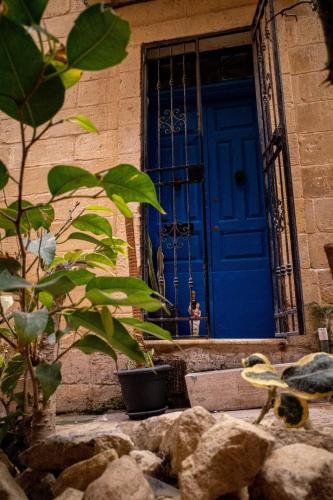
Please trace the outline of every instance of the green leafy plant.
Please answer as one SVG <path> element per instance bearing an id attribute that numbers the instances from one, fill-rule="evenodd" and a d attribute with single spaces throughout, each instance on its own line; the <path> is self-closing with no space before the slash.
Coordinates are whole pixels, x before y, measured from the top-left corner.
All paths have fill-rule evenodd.
<path id="1" fill-rule="evenodd" d="M 31 416 L 32 441 L 42 439 L 52 428 L 52 413 L 50 399 L 61 382 L 61 359 L 67 351 L 74 348 L 88 354 L 97 352 L 106 354 L 116 362 L 118 351 L 140 365 L 151 363 L 151 359 L 132 331 L 146 332 L 159 338 L 171 340 L 170 334 L 161 328 L 138 318 L 122 317 L 120 307 L 124 305 L 153 312 L 161 308 L 161 300 L 146 283 L 135 277 L 116 277 L 114 271 L 118 255 L 126 251 L 126 242 L 114 236 L 108 217 L 110 206 L 89 205 L 78 211 L 79 203 L 86 199 L 111 201 L 126 218 L 133 218 L 128 202 L 146 202 L 162 212 L 152 181 L 146 174 L 127 164 L 118 165 L 93 174 L 88 170 L 74 165 L 57 165 L 50 169 L 47 178 L 49 194 L 46 200 L 37 204 L 25 198 L 26 168 L 31 149 L 50 129 L 66 121 L 74 123 L 93 134 L 98 130 L 86 116 L 77 115 L 58 120 L 54 117 L 62 107 L 67 89 L 78 82 L 84 70 L 96 71 L 118 64 L 125 58 L 130 29 L 128 24 L 103 3 L 87 8 L 77 17 L 64 45 L 40 23 L 48 0 L 34 2 L 7 0 L 0 3 L 0 110 L 19 123 L 22 153 L 17 176 L 0 160 L 0 188 L 3 192 L 3 205 L 0 209 L 0 314 L 0 337 L 15 353 L 2 370 L 0 385 L 8 408 L 16 400 L 16 408 L 25 421 Z M 55 233 L 53 229 L 58 203 L 72 199 L 76 206 L 69 213 L 68 220 Z M 91 251 L 78 250 L 61 253 L 61 245 L 71 240 L 90 244 Z M 7 188 L 18 191 L 16 199 L 8 204 Z M 72 334 L 72 340 L 62 347 L 62 340 Z M 23 390 L 17 390 L 20 381 Z"/>
<path id="2" fill-rule="evenodd" d="M 258 424 L 269 411 L 274 400 L 274 410 L 276 417 L 283 420 L 287 427 L 300 427 L 307 423 L 309 413 L 307 401 L 327 397 L 333 394 L 333 356 L 323 352 L 318 352 L 303 357 L 296 363 L 292 364 L 283 370 L 280 375 L 271 364 L 266 356 L 258 353 L 253 354 L 247 358 L 242 360 L 244 368 L 241 375 L 248 382 L 254 386 L 268 390 L 268 396 L 267 401 L 255 422 Z"/>

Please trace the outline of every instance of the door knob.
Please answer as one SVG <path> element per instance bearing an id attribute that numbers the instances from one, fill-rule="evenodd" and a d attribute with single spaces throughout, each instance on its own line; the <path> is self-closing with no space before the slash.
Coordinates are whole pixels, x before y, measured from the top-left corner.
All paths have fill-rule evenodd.
<path id="1" fill-rule="evenodd" d="M 220 231 L 220 227 L 218 226 L 213 226 L 213 231 L 215 232 L 219 232 Z"/>
<path id="2" fill-rule="evenodd" d="M 242 186 L 246 183 L 246 175 L 244 170 L 237 170 L 234 175 L 235 181 L 237 185 Z"/>

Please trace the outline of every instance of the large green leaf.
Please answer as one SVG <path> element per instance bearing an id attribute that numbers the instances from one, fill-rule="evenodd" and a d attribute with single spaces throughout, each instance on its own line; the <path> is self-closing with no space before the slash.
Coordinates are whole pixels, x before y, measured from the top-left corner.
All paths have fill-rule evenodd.
<path id="1" fill-rule="evenodd" d="M 63 105 L 65 90 L 60 78 L 56 76 L 46 79 L 56 70 L 50 65 L 46 68 L 41 54 L 29 33 L 21 26 L 4 16 L 0 16 L 0 109 L 16 120 L 20 120 L 29 125 L 36 127 L 51 119 Z"/>
<path id="2" fill-rule="evenodd" d="M 41 387 L 44 401 L 47 401 L 50 397 L 54 393 L 61 382 L 61 364 L 62 363 L 58 362 L 51 364 L 44 362 L 37 365 L 36 371 L 36 375 Z"/>
<path id="3" fill-rule="evenodd" d="M 42 228 L 49 229 L 54 219 L 55 213 L 53 208 L 50 204 L 46 204 L 38 206 L 34 206 L 32 203 L 27 200 L 22 200 L 22 208 L 29 208 L 29 210 L 26 210 L 22 218 L 22 223 L 24 224 L 24 228 L 31 226 L 35 230 Z M 15 211 L 17 214 L 18 205 L 18 201 L 14 201 L 16 202 L 11 203 L 8 208 Z"/>
<path id="4" fill-rule="evenodd" d="M 19 340 L 20 341 L 25 344 L 32 342 L 34 340 L 40 335 L 45 332 L 48 323 L 49 315 L 47 309 L 42 309 L 37 311 L 30 313 L 18 311 L 13 311 L 12 315 L 14 320 L 16 333 Z"/>
<path id="5" fill-rule="evenodd" d="M 130 317 L 117 318 L 122 323 L 134 327 L 146 333 L 150 334 L 159 339 L 172 341 L 172 337 L 169 331 L 166 330 L 153 323 L 149 322 L 144 322 L 135 318 Z"/>
<path id="6" fill-rule="evenodd" d="M 264 355 L 260 353 L 255 353 L 253 354 L 252 354 L 246 358 L 242 359 L 242 364 L 244 368 L 248 368 L 253 366 L 257 364 L 262 364 L 271 365 L 271 364 L 268 358 Z"/>
<path id="7" fill-rule="evenodd" d="M 140 307 L 149 311 L 155 311 L 161 308 L 160 302 L 152 297 L 153 291 L 142 280 L 134 278 L 110 277 L 96 277 L 89 282 L 86 288 L 86 296 L 93 304 L 108 305 L 127 305 Z"/>
<path id="8" fill-rule="evenodd" d="M 87 231 L 97 235 L 104 235 L 112 237 L 112 227 L 108 220 L 105 218 L 96 214 L 83 214 L 74 220 L 72 224 L 74 227 L 83 231 Z"/>
<path id="9" fill-rule="evenodd" d="M 5 4 L 7 8 L 5 15 L 17 23 L 22 24 L 28 26 L 35 24 L 39 24 L 47 4 L 49 0 L 5 0 Z"/>
<path id="10" fill-rule="evenodd" d="M 106 341 L 99 337 L 95 335 L 90 335 L 85 336 L 76 342 L 74 343 L 73 347 L 78 349 L 82 351 L 83 353 L 87 354 L 91 354 L 99 352 L 111 356 L 116 362 L 117 356 L 114 350 Z"/>
<path id="11" fill-rule="evenodd" d="M 139 344 L 130 334 L 122 324 L 115 318 L 111 314 L 107 307 L 103 307 L 101 315 L 103 323 L 107 337 L 108 342 L 117 350 L 138 363 L 145 363 L 145 357 L 144 353 Z"/>
<path id="12" fill-rule="evenodd" d="M 7 169 L 4 163 L 0 160 L 0 189 L 3 189 L 6 185 L 9 179 L 9 174 Z"/>
<path id="13" fill-rule="evenodd" d="M 128 43 L 130 34 L 130 28 L 128 23 L 116 15 L 110 8 L 103 4 L 97 4 L 83 11 L 75 21 L 75 23 L 69 34 L 67 42 L 67 56 L 70 67 L 93 71 L 107 68 L 119 63 L 127 56 L 126 47 Z"/>
<path id="14" fill-rule="evenodd" d="M 105 337 L 105 330 L 101 316 L 98 311 L 88 310 L 77 310 L 67 316 L 67 320 L 71 328 L 76 329 L 82 327 L 88 330 L 88 331 L 92 331 L 104 337 Z"/>
<path id="15" fill-rule="evenodd" d="M 282 419 L 287 427 L 299 427 L 303 426 L 307 419 L 309 414 L 307 401 L 292 394 L 285 392 L 281 392 L 275 400 L 274 406 L 274 410 L 275 414 L 278 418 Z"/>
<path id="16" fill-rule="evenodd" d="M 105 255 L 101 253 L 94 252 L 86 255 L 84 259 L 87 264 L 91 267 L 98 267 L 102 268 L 107 267 L 113 267 L 115 262 Z M 0 261 L 0 267 L 1 265 L 1 259 Z"/>
<path id="17" fill-rule="evenodd" d="M 98 186 L 99 183 L 96 177 L 88 171 L 79 167 L 62 165 L 57 165 L 50 170 L 48 176 L 48 183 L 49 189 L 52 195 L 55 196 L 84 187 L 93 187 Z"/>
<path id="18" fill-rule="evenodd" d="M 14 274 L 16 273 L 20 270 L 21 266 L 20 262 L 14 258 L 7 255 L 3 254 L 0 253 L 0 272 L 4 270 L 5 268 L 10 274 Z"/>
<path id="19" fill-rule="evenodd" d="M 7 269 L 4 269 L 4 270 L 0 272 L 0 291 L 6 291 L 32 287 L 31 283 L 17 276 L 15 276 L 9 273 Z"/>
<path id="20" fill-rule="evenodd" d="M 50 265 L 55 257 L 56 247 L 56 241 L 55 236 L 51 233 L 47 232 L 40 237 L 35 239 L 29 242 L 27 246 L 27 251 L 40 258 L 44 261 L 46 265 Z"/>
<path id="21" fill-rule="evenodd" d="M 11 396 L 17 384 L 25 369 L 26 365 L 24 357 L 20 354 L 15 354 L 8 362 L 6 367 L 1 376 L 1 383 L 0 387 L 4 394 Z"/>
<path id="22" fill-rule="evenodd" d="M 286 384 L 288 384 L 289 388 L 298 395 L 306 399 L 316 399 L 333 395 L 333 356 L 324 352 L 320 352 L 305 356 L 296 363 L 286 368 L 281 375 L 281 377 Z"/>
<path id="23" fill-rule="evenodd" d="M 112 200 L 114 195 L 119 196 L 127 203 L 130 202 L 145 202 L 150 204 L 163 214 L 164 212 L 157 199 L 156 190 L 153 182 L 147 174 L 136 169 L 133 165 L 121 164 L 109 170 L 103 179 L 102 184 L 109 198 Z M 115 197 L 115 202 L 118 200 Z"/>
<path id="24" fill-rule="evenodd" d="M 0 208 L 0 228 L 2 228 L 6 231 L 6 236 L 13 236 L 17 233 L 16 227 L 14 222 L 17 217 L 17 210 L 9 207 L 7 208 Z M 20 224 L 20 230 L 23 235 L 29 231 L 29 224 L 26 218 L 22 217 Z"/>
<path id="25" fill-rule="evenodd" d="M 241 375 L 246 381 L 250 383 L 256 387 L 267 388 L 277 387 L 282 388 L 288 388 L 287 384 L 282 380 L 276 372 L 274 368 L 270 365 L 258 363 L 251 367 L 246 368 L 242 370 Z"/>
<path id="26" fill-rule="evenodd" d="M 50 293 L 54 297 L 58 297 L 64 295 L 74 289 L 76 285 L 73 282 L 67 275 L 62 274 L 54 277 L 55 272 L 54 274 L 45 277 L 41 279 L 35 287 L 34 287 L 37 292 L 44 291 Z"/>

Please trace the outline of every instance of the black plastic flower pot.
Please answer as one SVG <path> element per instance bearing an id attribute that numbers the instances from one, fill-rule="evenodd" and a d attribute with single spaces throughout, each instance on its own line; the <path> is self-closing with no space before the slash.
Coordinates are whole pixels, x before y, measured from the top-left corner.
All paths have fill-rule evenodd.
<path id="1" fill-rule="evenodd" d="M 121 387 L 123 398 L 129 418 L 135 420 L 139 420 L 154 416 L 163 414 L 167 408 L 167 379 L 168 373 L 171 368 L 171 365 L 161 365 L 151 368 L 141 368 L 129 370 L 121 370 L 116 372 L 118 376 Z"/>

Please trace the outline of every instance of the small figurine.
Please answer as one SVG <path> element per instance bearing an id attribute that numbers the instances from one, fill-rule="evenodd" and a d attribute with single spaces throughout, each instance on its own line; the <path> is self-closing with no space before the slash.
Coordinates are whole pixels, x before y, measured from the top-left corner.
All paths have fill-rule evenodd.
<path id="1" fill-rule="evenodd" d="M 201 313 L 199 301 L 198 303 L 194 298 L 191 302 L 188 310 L 191 317 L 190 325 L 191 335 L 195 336 L 199 336 L 200 322 Z"/>

